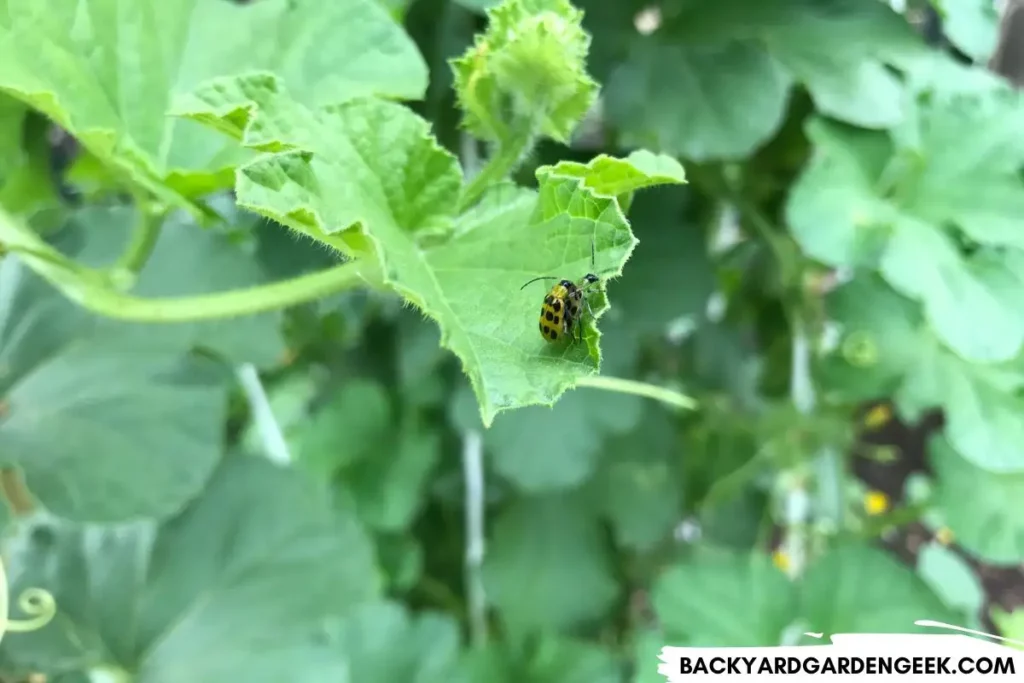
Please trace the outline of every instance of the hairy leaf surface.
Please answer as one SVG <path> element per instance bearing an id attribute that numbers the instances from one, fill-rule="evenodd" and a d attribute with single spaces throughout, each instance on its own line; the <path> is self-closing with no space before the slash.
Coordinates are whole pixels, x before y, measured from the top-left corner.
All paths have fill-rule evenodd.
<path id="1" fill-rule="evenodd" d="M 595 271 L 606 276 L 617 276 L 636 243 L 616 196 L 656 184 L 676 184 L 686 181 L 681 167 L 667 158 L 655 161 L 641 154 L 641 169 L 629 161 L 602 156 L 585 165 L 569 163 L 538 169 L 538 192 L 499 184 L 468 212 L 455 216 L 462 176 L 455 159 L 431 138 L 427 124 L 403 106 L 370 98 L 318 110 L 306 108 L 289 97 L 278 79 L 263 75 L 213 82 L 180 102 L 178 111 L 240 138 L 246 146 L 268 152 L 239 169 L 237 187 L 240 204 L 363 261 L 366 278 L 391 288 L 440 324 L 442 345 L 457 353 L 476 393 L 485 426 L 502 410 L 533 404 L 551 404 L 581 375 L 597 373 L 600 361 L 599 334 L 588 324 L 585 345 L 549 344 L 539 335 L 537 318 L 546 285 L 522 289 L 523 283 L 539 275 L 577 280 L 590 271 L 592 246 L 596 251 Z M 596 317 L 608 308 L 604 294 L 594 291 L 590 303 Z"/>

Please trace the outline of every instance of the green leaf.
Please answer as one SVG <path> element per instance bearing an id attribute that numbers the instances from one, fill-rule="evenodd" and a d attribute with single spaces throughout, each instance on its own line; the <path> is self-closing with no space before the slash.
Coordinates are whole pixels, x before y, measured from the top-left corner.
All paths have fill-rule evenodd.
<path id="1" fill-rule="evenodd" d="M 987 62 L 996 48 L 999 29 L 999 12 L 995 3 L 984 0 L 931 0 L 943 17 L 943 33 L 957 48 L 977 62 Z"/>
<path id="2" fill-rule="evenodd" d="M 663 683 L 666 677 L 658 672 L 659 658 L 662 649 L 670 642 L 660 630 L 649 629 L 639 631 L 635 637 L 633 650 L 634 654 L 635 668 L 631 683 Z"/>
<path id="3" fill-rule="evenodd" d="M 92 521 L 114 521 L 171 514 L 199 492 L 219 458 L 225 412 L 225 394 L 219 378 L 211 375 L 207 366 L 172 355 L 89 333 L 90 319 L 11 257 L 0 262 L 0 441 L 0 459 L 24 469 L 27 486 L 52 513 L 69 518 Z"/>
<path id="4" fill-rule="evenodd" d="M 792 191 L 786 214 L 795 238 L 809 255 L 834 266 L 864 266 L 876 268 L 895 289 L 923 304 L 928 321 L 942 341 L 968 360 L 1000 361 L 1015 357 L 1024 343 L 1024 317 L 1016 305 L 1016 294 L 1023 288 L 1024 242 L 1014 217 L 1024 212 L 1024 183 L 1016 173 L 1024 158 L 1022 109 L 1018 99 L 994 95 L 985 99 L 957 99 L 922 108 L 920 120 L 891 140 L 881 133 L 856 132 L 816 119 L 807 130 L 815 146 L 815 157 Z M 984 246 L 968 256 L 944 226 L 955 224 L 965 237 Z M 985 132 L 969 142 L 961 131 L 976 128 Z M 985 336 L 974 333 L 986 328 Z"/>
<path id="5" fill-rule="evenodd" d="M 1024 502 L 1024 472 L 1006 473 L 987 471 L 976 466 L 956 452 L 945 438 L 934 438 L 929 446 L 929 456 L 936 475 L 934 501 L 941 512 L 943 520 L 953 532 L 957 543 L 966 551 L 990 564 L 1005 565 L 1017 565 L 1024 560 L 1024 519 L 1014 511 Z"/>
<path id="6" fill-rule="evenodd" d="M 689 207 L 684 194 L 668 187 L 660 187 L 638 197 L 630 209 L 630 222 L 639 241 L 630 258 L 629 276 L 609 284 L 609 296 L 617 303 L 612 312 L 639 335 L 662 335 L 671 322 L 685 316 L 702 316 L 717 283 L 703 232 L 698 225 L 686 221 L 686 211 Z"/>
<path id="7" fill-rule="evenodd" d="M 677 470 L 675 459 L 677 443 L 671 421 L 664 411 L 650 409 L 644 415 L 638 427 L 628 434 L 607 440 L 601 465 L 591 489 L 596 506 L 611 523 L 618 544 L 624 547 L 643 551 L 652 549 L 657 543 L 668 537 L 683 515 L 682 506 L 681 473 Z"/>
<path id="8" fill-rule="evenodd" d="M 540 634 L 534 647 L 512 648 L 493 645 L 472 651 L 467 655 L 466 670 L 470 680 L 491 683 L 622 683 L 621 667 L 606 650 L 586 641 L 571 639 L 549 634 Z"/>
<path id="9" fill-rule="evenodd" d="M 566 142 L 595 99 L 599 87 L 586 72 L 585 62 L 591 38 L 581 27 L 582 13 L 567 0 L 505 0 L 486 11 L 488 19 L 488 31 L 477 35 L 474 45 L 460 57 L 451 61 L 456 95 L 464 115 L 462 124 L 476 137 L 487 140 L 505 142 L 522 135 L 524 130 L 532 135 L 535 130 L 558 142 Z"/>
<path id="10" fill-rule="evenodd" d="M 659 579 L 653 591 L 654 605 L 667 636 L 693 647 L 729 646 L 740 647 L 780 645 L 785 629 L 797 622 L 804 631 L 828 633 L 905 633 L 914 631 L 916 619 L 953 620 L 952 614 L 912 571 L 881 551 L 866 546 L 850 545 L 833 549 L 809 565 L 801 582 L 796 587 L 762 554 L 728 554 L 704 551 L 672 568 Z"/>
<path id="11" fill-rule="evenodd" d="M 932 620 L 956 624 L 957 618 L 913 571 L 885 551 L 868 546 L 852 544 L 834 549 L 809 566 L 802 588 L 801 612 L 809 631 L 826 633 L 903 633 L 926 632 L 925 628 L 914 626 L 917 620 Z"/>
<path id="12" fill-rule="evenodd" d="M 743 157 L 771 137 L 781 125 L 794 81 L 805 86 L 820 111 L 835 118 L 865 127 L 884 128 L 899 122 L 904 115 L 900 83 L 885 65 L 901 64 L 926 50 L 903 19 L 884 4 L 845 2 L 822 5 L 799 0 L 724 0 L 715 4 L 691 3 L 662 14 L 657 30 L 649 36 L 635 33 L 624 48 L 609 41 L 609 49 L 626 49 L 628 57 L 610 74 L 605 92 L 608 115 L 627 145 L 644 145 L 696 160 Z"/>
<path id="13" fill-rule="evenodd" d="M 1016 641 L 1016 643 L 1008 645 L 1017 649 L 1024 649 L 1019 643 L 1024 642 L 1024 609 L 1018 608 L 1009 613 L 997 607 L 991 608 L 991 617 L 999 632 L 1004 637 Z"/>
<path id="14" fill-rule="evenodd" d="M 324 620 L 341 616 L 374 596 L 379 587 L 368 541 L 353 521 L 336 518 L 323 495 L 299 474 L 251 457 L 237 456 L 226 458 L 202 496 L 176 517 L 156 526 L 151 521 L 118 526 L 25 525 L 6 550 L 15 595 L 28 586 L 41 586 L 54 594 L 60 613 L 46 628 L 2 642 L 5 671 L 54 674 L 102 668 L 140 683 L 293 680 L 312 683 L 328 673 L 339 680 L 346 664 L 345 653 L 318 638 Z"/>
<path id="15" fill-rule="evenodd" d="M 992 71 L 969 64 L 964 64 L 950 57 L 947 53 L 936 50 L 924 54 L 906 64 L 906 85 L 915 95 L 926 94 L 933 97 L 946 98 L 966 95 L 975 96 L 979 95 L 987 96 L 994 92 L 1008 92 L 1012 87 L 1005 78 Z"/>
<path id="16" fill-rule="evenodd" d="M 687 344 L 688 362 L 685 367 L 695 386 L 714 392 L 723 392 L 735 399 L 737 406 L 752 410 L 761 403 L 766 359 L 746 341 L 756 332 L 754 325 L 747 321 L 733 321 L 727 319 L 719 322 L 703 321 L 694 332 L 691 343 Z"/>
<path id="17" fill-rule="evenodd" d="M 485 435 L 485 443 L 496 471 L 525 493 L 542 493 L 578 487 L 593 474 L 605 437 L 630 431 L 641 418 L 644 402 L 640 397 L 582 389 L 567 393 L 554 407 L 532 406 L 499 417 Z"/>
<path id="18" fill-rule="evenodd" d="M 522 498 L 502 513 L 495 522 L 484 566 L 484 583 L 489 600 L 496 606 L 504 621 L 513 632 L 520 633 L 534 629 L 564 629 L 603 617 L 619 593 L 600 527 L 580 499 L 564 497 Z"/>
<path id="19" fill-rule="evenodd" d="M 586 164 L 570 161 L 562 161 L 553 167 L 543 167 L 546 174 L 583 179 L 585 185 L 597 194 L 607 196 L 619 196 L 657 184 L 686 184 L 685 171 L 678 161 L 665 155 L 657 155 L 645 150 L 636 150 L 625 161 L 604 155 L 599 155 Z"/>
<path id="20" fill-rule="evenodd" d="M 673 44 L 659 45 L 648 42 L 636 44 L 629 58 L 612 73 L 605 89 L 608 118 L 620 128 L 623 145 L 646 146 L 695 160 L 723 157 L 737 158 L 745 155 L 773 134 L 781 124 L 791 80 L 764 51 L 753 45 L 733 43 L 716 46 L 684 47 L 674 40 Z M 663 79 L 670 73 L 676 83 L 670 87 Z"/>
<path id="21" fill-rule="evenodd" d="M 426 87 L 426 66 L 411 41 L 374 0 L 346 0 L 326 4 L 304 0 L 270 0 L 249 5 L 212 0 L 171 0 L 157 4 L 94 0 L 71 4 L 61 0 L 6 0 L 0 26 L 0 88 L 47 114 L 76 137 L 91 152 L 135 182 L 176 202 L 176 192 L 189 197 L 230 184 L 232 168 L 245 157 L 239 149 L 190 122 L 165 117 L 174 94 L 187 92 L 208 78 L 272 68 L 299 98 L 312 104 L 328 104 L 370 94 L 411 99 L 421 97 Z"/>
<path id="22" fill-rule="evenodd" d="M 371 380 L 351 379 L 340 386 L 328 403 L 315 413 L 308 426 L 301 430 L 299 456 L 302 466 L 320 478 L 332 481 L 343 504 L 352 505 L 363 522 L 376 531 L 393 532 L 405 530 L 413 521 L 423 501 L 423 490 L 440 456 L 440 434 L 432 425 L 410 413 L 395 415 L 388 395 L 381 385 Z"/>
<path id="23" fill-rule="evenodd" d="M 980 580 L 969 563 L 954 551 L 932 540 L 923 546 L 917 556 L 917 568 L 920 576 L 943 601 L 949 608 L 957 611 L 967 619 L 971 628 L 979 628 L 975 623 L 986 600 L 985 592 Z"/>
<path id="24" fill-rule="evenodd" d="M 1006 474 L 1024 472 L 1024 401 L 1020 360 L 998 364 L 968 363 L 944 347 L 923 323 L 920 308 L 896 293 L 877 278 L 859 277 L 831 293 L 828 306 L 830 315 L 841 327 L 838 349 L 823 361 L 822 377 L 829 399 L 842 400 L 894 397 L 900 415 L 915 421 L 928 409 L 942 406 L 946 419 L 945 433 L 951 445 L 973 465 L 988 471 Z"/>
<path id="25" fill-rule="evenodd" d="M 399 346 L 396 358 L 398 381 L 403 388 L 403 402 L 420 405 L 427 404 L 438 404 L 444 401 L 447 395 L 445 383 L 439 369 L 442 362 L 448 358 L 440 346 L 440 333 L 437 326 L 433 321 L 427 320 L 408 309 L 402 309 L 406 313 L 400 317 L 398 323 Z"/>
<path id="26" fill-rule="evenodd" d="M 341 473 L 342 486 L 349 492 L 361 520 L 375 530 L 393 532 L 408 529 L 424 502 L 425 489 L 441 452 L 441 434 L 431 425 L 410 415 L 397 425 L 389 425 L 385 432 L 378 435 L 373 446 L 377 453 Z"/>
<path id="27" fill-rule="evenodd" d="M 387 579 L 386 590 L 390 592 L 406 592 L 412 590 L 422 577 L 424 569 L 424 547 L 417 538 L 411 535 L 382 535 L 375 539 L 375 548 L 379 564 Z"/>
<path id="28" fill-rule="evenodd" d="M 339 386 L 327 403 L 314 413 L 306 424 L 299 426 L 297 437 L 299 444 L 297 455 L 300 463 L 319 477 L 328 478 L 334 476 L 338 471 L 378 454 L 382 437 L 388 433 L 392 423 L 392 409 L 389 398 L 383 386 L 370 380 L 354 378 Z"/>
<path id="29" fill-rule="evenodd" d="M 787 578 L 763 555 L 742 555 L 707 551 L 687 561 L 676 564 L 658 579 L 652 591 L 652 602 L 666 635 L 674 644 L 698 647 L 722 646 L 753 647 L 780 645 L 782 633 L 794 615 L 796 603 L 795 593 Z"/>
<path id="30" fill-rule="evenodd" d="M 458 625 L 450 616 L 428 612 L 412 618 L 405 607 L 390 601 L 361 605 L 348 617 L 328 624 L 327 628 L 332 646 L 340 653 L 344 653 L 348 661 L 348 677 L 341 680 L 360 681 L 408 681 L 412 683 L 457 683 L 463 680 L 459 673 L 460 635 Z"/>
<path id="31" fill-rule="evenodd" d="M 864 401 L 883 396 L 890 396 L 897 391 L 906 373 L 920 361 L 917 351 L 923 336 L 920 307 L 895 292 L 878 276 L 861 274 L 834 290 L 827 298 L 828 315 L 837 327 L 836 348 L 822 359 L 821 368 L 825 397 L 835 401 Z M 933 400 L 938 402 L 941 398 L 934 395 Z"/>
<path id="32" fill-rule="evenodd" d="M 548 344 L 537 331 L 537 316 L 543 293 L 521 287 L 536 275 L 578 278 L 591 269 L 592 245 L 597 251 L 596 272 L 618 275 L 635 242 L 617 201 L 589 187 L 603 176 L 562 165 L 538 169 L 539 193 L 500 186 L 469 211 L 458 217 L 452 215 L 460 190 L 460 174 L 454 158 L 436 145 L 425 122 L 400 105 L 366 99 L 319 111 L 308 110 L 288 98 L 275 78 L 263 75 L 211 84 L 181 103 L 181 112 L 243 137 L 249 146 L 274 150 L 240 169 L 237 190 L 240 204 L 364 261 L 368 278 L 377 278 L 439 323 L 442 345 L 454 351 L 470 379 L 487 427 L 499 411 L 533 404 L 550 405 L 581 376 L 596 373 L 599 365 L 598 333 L 587 324 L 585 345 Z M 597 317 L 608 305 L 602 292 L 592 292 L 591 303 Z M 607 164 L 626 174 L 628 162 L 599 158 L 590 165 Z M 665 181 L 665 175 L 646 179 L 651 186 Z M 630 187 L 643 185 L 635 175 Z"/>
<path id="33" fill-rule="evenodd" d="M 4 180 L 10 173 L 22 163 L 23 155 L 23 128 L 28 109 L 22 102 L 5 95 L 0 95 L 0 181 Z"/>

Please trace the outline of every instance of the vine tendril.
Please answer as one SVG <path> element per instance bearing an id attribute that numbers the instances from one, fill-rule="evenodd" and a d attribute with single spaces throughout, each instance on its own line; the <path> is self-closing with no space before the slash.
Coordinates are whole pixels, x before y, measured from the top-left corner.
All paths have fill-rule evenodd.
<path id="1" fill-rule="evenodd" d="M 6 632 L 23 632 L 37 630 L 46 625 L 56 615 L 56 601 L 50 592 L 40 588 L 28 588 L 19 595 L 17 604 L 20 611 L 32 618 L 17 620 L 6 619 Z"/>
<path id="2" fill-rule="evenodd" d="M 10 619 L 8 615 L 8 586 L 6 573 L 2 560 L 0 560 L 0 640 L 8 632 L 26 632 L 40 629 L 52 620 L 56 613 L 56 601 L 50 592 L 40 588 L 28 588 L 19 595 L 17 602 L 19 610 L 31 618 L 14 620 Z"/>

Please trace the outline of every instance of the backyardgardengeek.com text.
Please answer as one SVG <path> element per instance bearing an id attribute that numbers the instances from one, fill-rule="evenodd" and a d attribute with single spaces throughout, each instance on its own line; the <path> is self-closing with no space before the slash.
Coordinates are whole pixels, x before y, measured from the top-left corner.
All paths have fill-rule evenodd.
<path id="1" fill-rule="evenodd" d="M 682 674 L 740 675 L 789 674 L 835 674 L 840 675 L 883 674 L 942 675 L 961 674 L 965 675 L 982 674 L 1016 675 L 1013 657 L 968 657 L 919 656 L 911 657 L 873 656 L 783 657 L 741 656 L 690 657 L 682 656 L 677 671 Z"/>

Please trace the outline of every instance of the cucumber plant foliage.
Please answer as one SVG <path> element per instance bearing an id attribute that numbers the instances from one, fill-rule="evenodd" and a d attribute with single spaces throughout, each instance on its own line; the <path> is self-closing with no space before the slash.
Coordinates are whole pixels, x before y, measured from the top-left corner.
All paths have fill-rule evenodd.
<path id="1" fill-rule="evenodd" d="M 1023 237 L 1024 99 L 982 65 L 996 51 L 997 19 L 987 0 L 910 2 L 905 13 L 871 0 L 720 0 L 714 3 L 583 0 L 0 0 L 0 471 L 2 545 L 12 627 L 0 642 L 0 673 L 15 680 L 252 681 L 653 682 L 662 645 L 776 646 L 800 632 L 909 632 L 920 619 L 977 625 L 982 613 L 974 565 L 1015 566 L 1024 561 Z M 928 470 L 872 496 L 885 510 L 866 511 L 866 487 L 845 457 L 863 426 L 851 422 L 866 401 L 909 424 L 938 409 L 945 420 L 925 446 Z M 547 343 L 536 330 L 545 284 L 521 285 L 541 275 L 573 280 L 598 272 L 581 343 Z M 935 538 L 913 567 L 868 541 L 919 519 Z M 958 56 L 928 44 L 909 18 L 929 7 Z M 680 390 L 697 397 L 695 411 L 672 412 L 656 400 Z M 57 611 L 35 622 L 29 595 Z M 1020 612 L 992 618 L 1012 629 Z"/>

